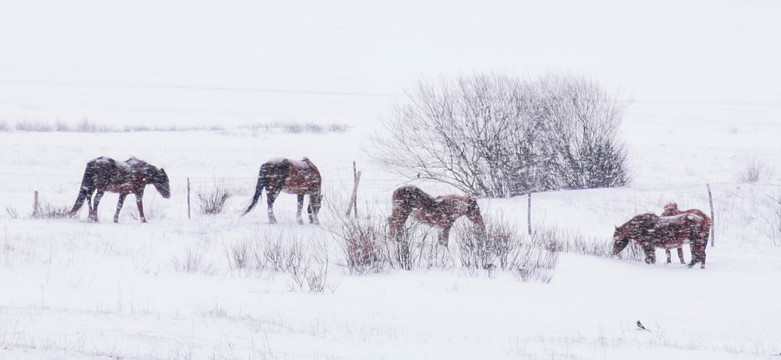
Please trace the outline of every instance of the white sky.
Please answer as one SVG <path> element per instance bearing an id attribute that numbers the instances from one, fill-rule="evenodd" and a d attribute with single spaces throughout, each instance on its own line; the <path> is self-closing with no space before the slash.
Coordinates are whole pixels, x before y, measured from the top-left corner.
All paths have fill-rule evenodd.
<path id="1" fill-rule="evenodd" d="M 0 8 L 0 81 L 61 81 L 190 85 L 381 93 L 399 93 L 422 77 L 488 71 L 502 71 L 522 75 L 564 71 L 594 77 L 636 99 L 756 102 L 774 102 L 781 88 L 781 72 L 776 70 L 781 60 L 781 24 L 781 3 L 773 1 L 660 1 L 641 3 L 618 1 L 483 1 L 477 2 L 361 1 L 251 2 L 134 1 L 125 3 L 86 0 L 71 2 L 43 1 L 6 2 Z"/>

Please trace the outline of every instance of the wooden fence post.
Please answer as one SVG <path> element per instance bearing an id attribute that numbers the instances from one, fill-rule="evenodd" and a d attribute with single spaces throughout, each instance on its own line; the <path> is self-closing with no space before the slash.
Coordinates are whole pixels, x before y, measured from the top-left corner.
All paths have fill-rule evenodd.
<path id="1" fill-rule="evenodd" d="M 41 212 L 39 202 L 39 193 L 36 189 L 36 191 L 34 191 L 34 208 L 32 216 L 35 218 L 37 218 L 41 216 Z"/>
<path id="2" fill-rule="evenodd" d="M 706 187 L 708 194 L 710 207 L 711 217 L 711 247 L 715 246 L 714 245 L 715 231 L 715 225 L 714 227 L 715 221 L 714 210 L 713 206 L 712 195 L 709 183 L 706 183 Z"/>
<path id="3" fill-rule="evenodd" d="M 354 187 L 348 207 L 346 214 L 348 217 L 352 209 L 354 213 L 354 217 L 358 218 L 357 217 L 357 191 L 361 175 L 361 171 L 356 171 L 356 164 L 357 163 L 353 162 L 354 178 Z"/>

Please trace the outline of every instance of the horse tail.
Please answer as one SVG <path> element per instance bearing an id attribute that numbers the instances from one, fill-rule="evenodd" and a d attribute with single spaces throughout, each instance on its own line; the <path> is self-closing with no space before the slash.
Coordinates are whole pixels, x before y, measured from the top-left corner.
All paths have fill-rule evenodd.
<path id="1" fill-rule="evenodd" d="M 258 181 L 256 186 L 256 190 L 253 197 L 252 202 L 242 215 L 245 215 L 253 209 L 262 195 L 262 191 L 266 185 L 268 172 L 271 165 L 266 163 L 261 166 L 258 177 Z"/>
<path id="2" fill-rule="evenodd" d="M 82 207 L 84 202 L 91 194 L 94 189 L 93 181 L 95 176 L 95 172 L 93 168 L 95 164 L 95 161 L 90 161 L 87 165 L 84 173 L 83 178 L 79 192 L 75 203 L 73 207 L 68 214 L 71 216 L 75 215 L 78 210 Z"/>

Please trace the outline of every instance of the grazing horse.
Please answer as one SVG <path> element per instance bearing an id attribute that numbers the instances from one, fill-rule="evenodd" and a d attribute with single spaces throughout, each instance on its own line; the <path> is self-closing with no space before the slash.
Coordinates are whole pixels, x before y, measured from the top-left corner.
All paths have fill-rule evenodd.
<path id="1" fill-rule="evenodd" d="M 305 195 L 309 195 L 309 204 L 307 208 L 310 223 L 319 224 L 318 215 L 322 202 L 321 185 L 322 180 L 319 169 L 305 156 L 302 160 L 278 159 L 268 161 L 262 165 L 259 172 L 256 190 L 251 203 L 242 216 L 247 214 L 257 203 L 262 194 L 262 190 L 266 188 L 269 222 L 273 224 L 277 223 L 273 211 L 273 203 L 281 191 L 297 195 L 298 204 L 297 213 L 297 223 L 303 224 L 301 213 Z"/>
<path id="2" fill-rule="evenodd" d="M 698 215 L 707 221 L 705 225 L 708 228 L 704 230 L 709 232 L 712 225 L 712 219 L 699 209 L 679 210 L 677 204 L 673 202 L 665 205 L 664 210 L 661 216 L 672 216 L 686 213 Z M 678 247 L 677 251 L 681 264 L 685 264 L 684 256 L 682 247 Z M 667 263 L 671 263 L 671 256 L 670 249 L 665 249 L 667 259 Z"/>
<path id="3" fill-rule="evenodd" d="M 439 245 L 448 246 L 450 229 L 457 218 L 465 215 L 477 226 L 482 235 L 486 234 L 485 227 L 477 201 L 471 196 L 446 195 L 434 198 L 415 186 L 401 186 L 393 192 L 393 199 L 392 214 L 389 218 L 389 237 L 394 238 L 400 235 L 401 230 L 407 219 L 411 214 L 418 220 L 428 225 L 438 227 L 442 229 L 439 239 Z"/>
<path id="4" fill-rule="evenodd" d="M 697 262 L 701 262 L 701 268 L 704 268 L 706 256 L 705 251 L 708 239 L 707 223 L 705 219 L 695 214 L 684 214 L 660 217 L 651 213 L 636 216 L 624 224 L 616 228 L 614 234 L 613 255 L 618 255 L 628 244 L 630 240 L 634 240 L 645 252 L 645 262 L 649 264 L 655 263 L 655 247 L 668 249 L 680 247 L 687 239 L 690 243 L 692 259 L 688 266 L 693 267 Z"/>
<path id="5" fill-rule="evenodd" d="M 169 178 L 163 168 L 159 169 L 143 161 L 132 157 L 124 162 L 119 162 L 107 157 L 99 157 L 87 163 L 78 197 L 73 207 L 69 212 L 69 216 L 75 215 L 84 203 L 85 197 L 89 206 L 89 219 L 98 222 L 97 208 L 105 191 L 119 193 L 119 198 L 113 222 L 118 222 L 118 217 L 126 196 L 131 193 L 135 195 L 141 222 L 146 222 L 143 210 L 142 199 L 146 185 L 152 184 L 165 199 L 170 198 Z M 92 201 L 93 191 L 95 193 L 93 206 Z"/>

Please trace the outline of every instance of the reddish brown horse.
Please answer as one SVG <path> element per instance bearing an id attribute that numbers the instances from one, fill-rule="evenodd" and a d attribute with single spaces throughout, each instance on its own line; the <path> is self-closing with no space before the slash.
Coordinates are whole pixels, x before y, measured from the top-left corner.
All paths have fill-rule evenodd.
<path id="1" fill-rule="evenodd" d="M 621 226 L 616 228 L 614 234 L 613 255 L 618 255 L 628 244 L 630 240 L 634 240 L 645 252 L 645 262 L 650 264 L 656 261 L 655 251 L 656 247 L 668 249 L 680 247 L 684 241 L 690 241 L 692 260 L 688 266 L 692 267 L 698 262 L 702 263 L 700 268 L 704 268 L 706 257 L 705 251 L 708 239 L 707 223 L 705 219 L 695 214 L 683 214 L 672 216 L 660 217 L 654 214 L 649 213 L 636 216 Z"/>
<path id="2" fill-rule="evenodd" d="M 485 234 L 485 227 L 477 201 L 471 196 L 446 195 L 434 198 L 415 186 L 402 186 L 394 191 L 393 196 L 392 214 L 389 218 L 389 236 L 394 239 L 399 236 L 402 228 L 408 218 L 411 214 L 418 220 L 428 225 L 441 228 L 442 232 L 439 237 L 439 245 L 448 246 L 450 230 L 456 219 L 464 215 L 476 225 L 481 234 Z"/>
<path id="3" fill-rule="evenodd" d="M 706 224 L 703 226 L 707 226 L 706 231 L 710 232 L 710 229 L 712 225 L 712 219 L 699 209 L 679 210 L 677 204 L 673 202 L 665 205 L 664 210 L 661 216 L 672 216 L 682 214 L 693 214 L 697 215 L 706 220 Z M 685 264 L 684 256 L 682 247 L 678 247 L 677 251 L 681 264 Z M 667 263 L 671 263 L 671 254 L 670 249 L 665 249 L 667 259 Z"/>
<path id="4" fill-rule="evenodd" d="M 309 195 L 309 204 L 307 209 L 310 223 L 319 224 L 318 215 L 322 202 L 321 185 L 322 180 L 319 170 L 306 156 L 300 161 L 285 159 L 270 160 L 262 165 L 259 172 L 256 190 L 251 203 L 242 215 L 246 215 L 257 203 L 265 187 L 266 190 L 269 222 L 273 224 L 277 223 L 273 211 L 273 203 L 281 191 L 297 195 L 298 204 L 297 213 L 297 223 L 303 224 L 301 213 L 305 195 Z"/>
<path id="5" fill-rule="evenodd" d="M 118 222 L 118 217 L 126 196 L 131 193 L 135 195 L 141 221 L 146 223 L 142 201 L 143 196 L 146 185 L 152 184 L 164 198 L 170 198 L 170 189 L 168 177 L 163 168 L 159 169 L 145 162 L 132 157 L 124 162 L 119 162 L 107 157 L 99 157 L 87 163 L 78 197 L 72 209 L 68 214 L 72 216 L 76 214 L 86 199 L 89 206 L 89 219 L 98 222 L 97 208 L 105 191 L 119 193 L 119 198 L 113 222 Z M 94 191 L 94 205 L 91 200 Z"/>

